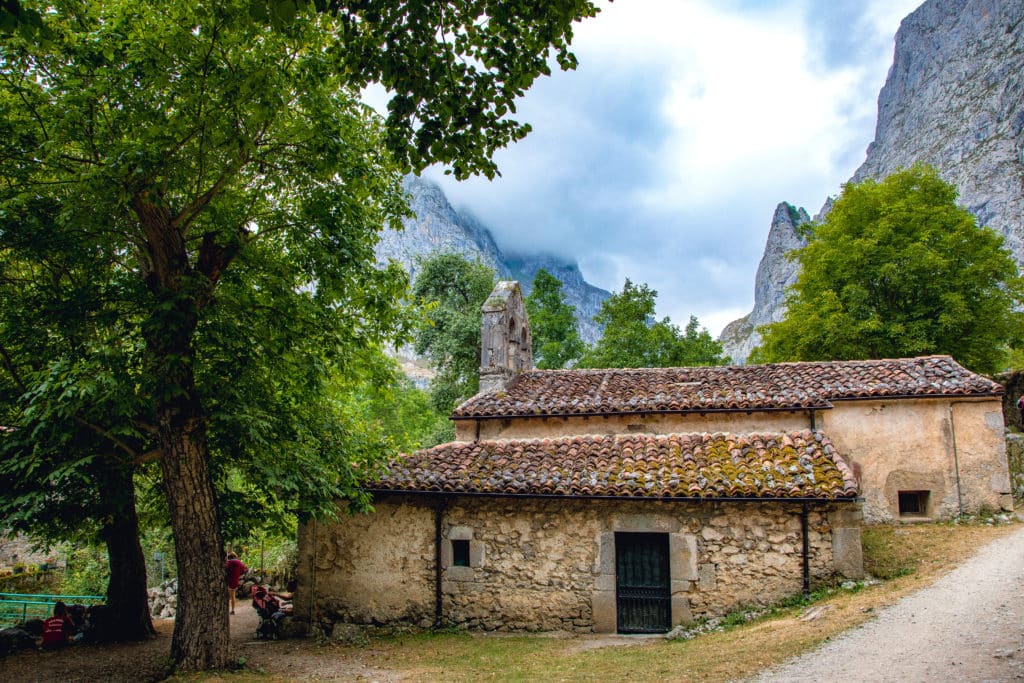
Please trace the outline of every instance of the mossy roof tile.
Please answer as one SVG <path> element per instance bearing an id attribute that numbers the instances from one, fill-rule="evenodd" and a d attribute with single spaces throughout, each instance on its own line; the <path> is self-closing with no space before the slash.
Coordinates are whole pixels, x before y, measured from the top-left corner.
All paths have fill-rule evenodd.
<path id="1" fill-rule="evenodd" d="M 391 463 L 388 474 L 368 486 L 380 491 L 443 491 L 452 493 L 631 497 L 851 499 L 857 496 L 857 483 L 850 468 L 822 432 L 807 430 L 785 434 L 741 434 L 600 435 L 524 440 L 455 442 L 412 453 Z"/>

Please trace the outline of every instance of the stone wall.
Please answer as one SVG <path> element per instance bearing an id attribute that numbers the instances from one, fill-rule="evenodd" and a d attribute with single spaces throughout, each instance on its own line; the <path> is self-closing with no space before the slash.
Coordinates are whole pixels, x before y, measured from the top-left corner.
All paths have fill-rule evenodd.
<path id="1" fill-rule="evenodd" d="M 1006 434 L 1006 441 L 1007 455 L 1012 493 L 1014 498 L 1018 501 L 1024 500 L 1024 435 L 1020 434 Z"/>
<path id="2" fill-rule="evenodd" d="M 47 563 L 58 564 L 52 561 L 56 558 L 56 553 L 37 548 L 39 541 L 20 534 L 16 534 L 12 536 L 0 535 L 0 568 L 12 566 L 19 563 L 27 566 Z M 64 561 L 58 562 L 63 567 Z"/>
<path id="3" fill-rule="evenodd" d="M 634 433 L 657 434 L 716 432 L 741 433 L 800 431 L 811 427 L 811 419 L 807 411 L 737 412 L 690 413 L 678 414 L 667 413 L 573 417 L 554 416 L 550 417 L 496 419 L 479 420 L 467 419 L 455 420 L 456 440 L 464 441 L 496 439 L 547 438 L 565 436 Z"/>
<path id="4" fill-rule="evenodd" d="M 767 604 L 802 591 L 800 508 L 799 504 L 745 503 L 641 502 L 573 499 L 555 500 L 465 497 L 448 501 L 443 510 L 441 547 L 443 624 L 486 630 L 615 632 L 615 532 L 654 532 L 667 534 L 669 542 L 673 624 L 703 616 L 719 616 L 745 604 Z M 433 625 L 435 610 L 435 571 L 434 518 L 438 501 L 416 496 L 394 497 L 379 501 L 372 515 L 343 517 L 337 525 L 305 524 L 299 534 L 299 587 L 295 603 L 296 622 L 328 631 L 337 623 Z M 809 515 L 810 567 L 815 584 L 840 576 L 854 578 L 861 576 L 859 505 L 830 504 L 812 507 Z M 469 566 L 453 566 L 452 541 L 469 542 Z"/>

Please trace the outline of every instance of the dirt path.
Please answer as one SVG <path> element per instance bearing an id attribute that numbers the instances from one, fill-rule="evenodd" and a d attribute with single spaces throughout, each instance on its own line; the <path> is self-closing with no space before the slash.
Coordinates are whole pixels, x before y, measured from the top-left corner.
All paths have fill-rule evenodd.
<path id="1" fill-rule="evenodd" d="M 985 547 L 958 568 L 928 587 L 879 612 L 877 619 L 847 632 L 816 650 L 761 674 L 755 681 L 812 681 L 835 680 L 870 681 L 1007 681 L 1024 679 L 1024 533 L 1023 529 Z"/>

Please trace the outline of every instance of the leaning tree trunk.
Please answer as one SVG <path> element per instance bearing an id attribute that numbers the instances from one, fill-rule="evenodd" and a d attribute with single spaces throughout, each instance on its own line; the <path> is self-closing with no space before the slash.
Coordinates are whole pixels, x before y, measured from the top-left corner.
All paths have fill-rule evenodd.
<path id="1" fill-rule="evenodd" d="M 107 625 L 111 630 L 106 635 L 115 640 L 141 640 L 155 634 L 149 610 L 145 559 L 139 539 L 139 529 L 133 478 L 131 468 L 122 468 L 117 470 L 111 483 L 117 496 L 121 496 L 115 505 L 108 524 L 104 527 L 102 535 L 108 550 L 110 576 L 107 592 L 107 605 L 111 615 Z"/>

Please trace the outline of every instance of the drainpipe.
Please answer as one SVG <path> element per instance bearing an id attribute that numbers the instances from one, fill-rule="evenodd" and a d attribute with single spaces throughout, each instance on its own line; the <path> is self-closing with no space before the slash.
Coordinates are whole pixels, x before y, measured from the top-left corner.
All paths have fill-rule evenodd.
<path id="1" fill-rule="evenodd" d="M 809 410 L 810 424 L 810 429 L 815 432 L 816 429 L 816 413 L 813 408 Z"/>
<path id="2" fill-rule="evenodd" d="M 954 411 L 953 407 L 955 402 L 950 401 L 948 408 L 951 431 L 955 470 L 958 501 L 959 516 L 963 517 L 964 513 L 960 473 L 958 459 L 958 452 L 955 428 Z"/>
<path id="3" fill-rule="evenodd" d="M 806 601 L 810 598 L 810 578 L 809 555 L 809 536 L 808 525 L 809 507 L 807 503 L 803 503 L 801 507 L 802 558 L 802 566 L 803 596 Z"/>
<path id="4" fill-rule="evenodd" d="M 437 629 L 441 628 L 443 615 L 442 568 L 442 527 L 443 515 L 447 502 L 445 498 L 439 497 L 435 506 L 435 607 L 434 628 Z"/>

